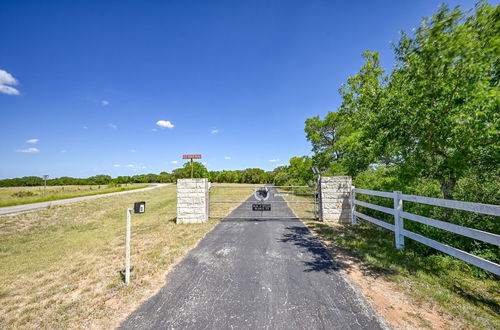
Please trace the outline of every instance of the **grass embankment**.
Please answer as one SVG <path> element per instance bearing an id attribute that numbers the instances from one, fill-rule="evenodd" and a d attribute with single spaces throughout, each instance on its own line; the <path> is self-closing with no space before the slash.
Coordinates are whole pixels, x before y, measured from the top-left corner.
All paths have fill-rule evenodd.
<path id="1" fill-rule="evenodd" d="M 500 329 L 500 283 L 497 278 L 478 277 L 473 275 L 473 267 L 459 260 L 438 253 L 425 256 L 415 252 L 409 248 L 399 251 L 394 248 L 393 233 L 362 221 L 359 225 L 355 226 L 328 225 L 324 223 L 313 221 L 305 222 L 311 230 L 318 235 L 347 272 L 356 264 L 361 271 L 362 276 L 372 279 L 374 284 L 383 280 L 394 285 L 388 287 L 405 294 L 412 303 L 421 309 L 414 315 L 405 315 L 409 318 L 420 319 L 419 327 L 430 327 L 435 326 L 422 316 L 429 308 L 435 309 L 444 328 L 457 329 Z M 385 294 L 391 295 L 394 293 L 386 292 Z M 389 309 L 388 314 L 394 313 Z"/>
<path id="2" fill-rule="evenodd" d="M 14 187 L 0 188 L 0 207 L 10 206 L 57 200 L 78 197 L 125 191 L 143 188 L 149 186 L 146 184 L 130 184 L 126 185 L 113 186 L 103 185 L 79 185 L 57 186 L 48 186 L 45 191 L 45 187 Z"/>
<path id="3" fill-rule="evenodd" d="M 0 323 L 2 328 L 110 328 L 117 326 L 124 317 L 138 306 L 140 302 L 154 294 L 164 283 L 167 270 L 218 223 L 214 219 L 206 223 L 176 225 L 176 185 L 151 190 L 72 204 L 16 215 L 0 217 Z M 134 267 L 131 284 L 126 287 L 119 273 L 124 266 L 125 211 L 137 200 L 146 200 L 146 214 L 132 215 L 132 263 Z"/>

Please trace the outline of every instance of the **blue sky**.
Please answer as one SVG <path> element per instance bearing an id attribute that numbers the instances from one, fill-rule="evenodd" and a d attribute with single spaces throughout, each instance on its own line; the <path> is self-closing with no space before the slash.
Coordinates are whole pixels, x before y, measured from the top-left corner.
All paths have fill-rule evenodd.
<path id="1" fill-rule="evenodd" d="M 398 40 L 400 30 L 410 30 L 418 25 L 423 16 L 431 16 L 442 1 L 80 1 L 0 1 L 0 28 L 2 35 L 0 46 L 0 178 L 48 174 L 52 177 L 65 176 L 84 177 L 97 174 L 124 175 L 169 171 L 182 165 L 182 154 L 201 153 L 209 170 L 236 169 L 258 167 L 269 170 L 288 161 L 291 156 L 310 154 L 310 146 L 303 131 L 305 118 L 336 110 L 340 103 L 338 89 L 348 76 L 356 73 L 362 64 L 361 53 L 366 49 L 380 51 L 383 68 L 391 70 L 393 59 L 390 42 Z M 472 8 L 474 1 L 449 1 L 448 5 Z"/>

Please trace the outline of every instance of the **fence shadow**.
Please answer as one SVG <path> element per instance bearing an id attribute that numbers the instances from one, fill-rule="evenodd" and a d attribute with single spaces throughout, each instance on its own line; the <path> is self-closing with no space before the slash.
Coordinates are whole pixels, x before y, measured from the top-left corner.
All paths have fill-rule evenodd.
<path id="1" fill-rule="evenodd" d="M 285 228 L 287 231 L 280 240 L 280 242 L 293 244 L 298 246 L 302 249 L 305 249 L 307 254 L 312 257 L 312 261 L 304 261 L 306 268 L 305 272 L 313 272 L 311 271 L 330 273 L 334 271 L 338 271 L 340 267 L 332 258 L 328 252 L 316 237 L 312 235 L 308 228 L 304 226 L 290 226 Z"/>

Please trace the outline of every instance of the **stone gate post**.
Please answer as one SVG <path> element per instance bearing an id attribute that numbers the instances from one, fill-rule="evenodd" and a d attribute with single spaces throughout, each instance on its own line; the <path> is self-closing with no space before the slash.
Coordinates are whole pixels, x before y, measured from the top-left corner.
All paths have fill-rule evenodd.
<path id="1" fill-rule="evenodd" d="M 321 177 L 320 180 L 320 220 L 328 222 L 337 222 L 342 224 L 351 223 L 351 198 L 352 178 L 348 176 L 339 176 L 337 177 Z"/>
<path id="2" fill-rule="evenodd" d="M 208 219 L 208 197 L 209 183 L 207 178 L 195 178 L 191 179 L 177 179 L 177 223 L 197 223 L 206 222 Z"/>

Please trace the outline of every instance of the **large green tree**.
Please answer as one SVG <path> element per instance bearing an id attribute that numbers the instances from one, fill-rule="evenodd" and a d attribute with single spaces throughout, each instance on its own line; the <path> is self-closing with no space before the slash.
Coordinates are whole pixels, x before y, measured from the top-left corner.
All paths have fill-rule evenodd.
<path id="1" fill-rule="evenodd" d="M 463 13 L 458 7 L 452 10 L 443 5 L 432 18 L 424 19 L 421 26 L 411 35 L 404 33 L 398 44 L 394 46 L 397 64 L 391 76 L 386 98 L 387 104 L 379 109 L 370 119 L 369 129 L 377 134 L 377 140 L 385 146 L 378 156 L 388 152 L 399 161 L 402 173 L 411 177 L 424 177 L 439 180 L 444 198 L 453 198 L 453 191 L 458 180 L 472 169 L 492 169 L 498 166 L 499 136 L 499 102 L 500 7 L 481 2 L 477 6 L 474 14 Z"/>
<path id="2" fill-rule="evenodd" d="M 423 20 L 421 26 L 411 34 L 403 33 L 399 42 L 394 45 L 396 65 L 392 73 L 385 75 L 380 65 L 377 52 L 364 52 L 366 61 L 359 73 L 349 78 L 340 90 L 343 102 L 337 113 L 329 113 L 324 120 L 314 117 L 306 121 L 306 135 L 313 145 L 314 159 L 354 176 L 370 166 L 383 164 L 395 167 L 400 175 L 408 180 L 419 178 L 435 179 L 439 182 L 444 198 L 452 198 L 457 181 L 469 173 L 491 173 L 497 171 L 500 160 L 500 129 L 499 125 L 500 99 L 499 78 L 500 58 L 500 8 L 480 1 L 472 12 L 463 12 L 458 7 L 452 10 L 442 5 L 436 14 Z"/>

